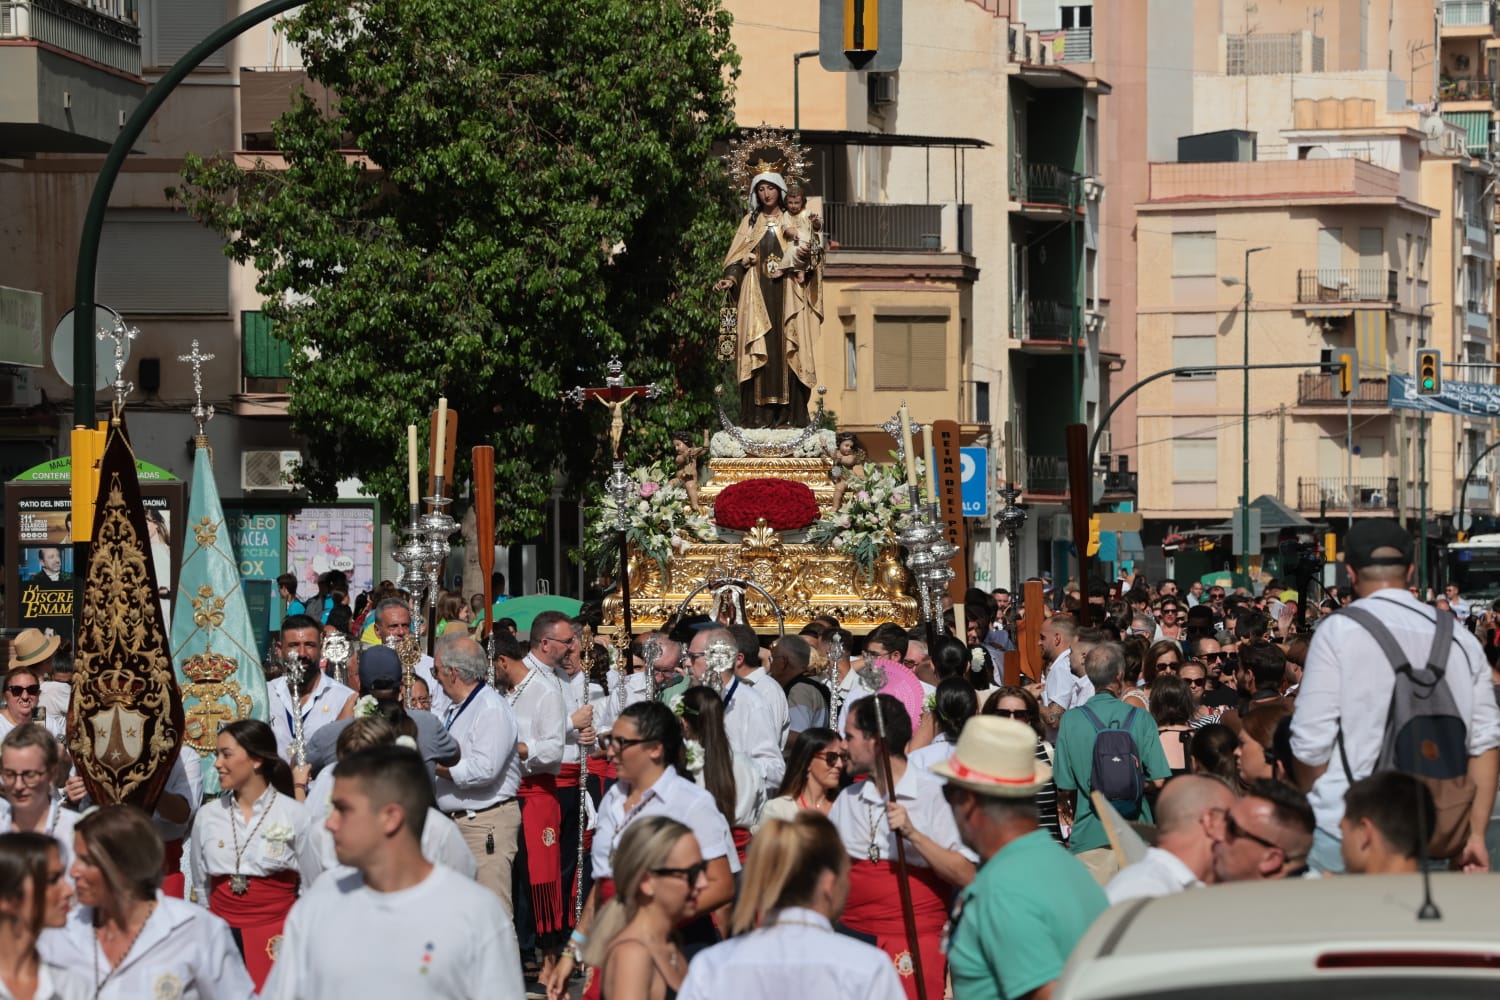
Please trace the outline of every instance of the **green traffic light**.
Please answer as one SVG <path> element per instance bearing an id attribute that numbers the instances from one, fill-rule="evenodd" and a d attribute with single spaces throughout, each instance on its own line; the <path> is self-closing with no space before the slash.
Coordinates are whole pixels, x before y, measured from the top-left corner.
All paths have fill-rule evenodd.
<path id="1" fill-rule="evenodd" d="M 1422 384 L 1424 389 L 1430 389 L 1434 388 L 1434 380 L 1429 377 L 1428 378 L 1424 378 Z"/>

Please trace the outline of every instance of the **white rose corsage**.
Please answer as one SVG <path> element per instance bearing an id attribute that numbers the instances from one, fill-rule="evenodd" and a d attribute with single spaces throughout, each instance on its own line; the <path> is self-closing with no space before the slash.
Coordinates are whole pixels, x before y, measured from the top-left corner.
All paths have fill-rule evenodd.
<path id="1" fill-rule="evenodd" d="M 684 740 L 684 748 L 686 767 L 692 774 L 697 775 L 703 771 L 705 764 L 705 759 L 703 747 L 697 740 Z"/>
<path id="2" fill-rule="evenodd" d="M 355 706 L 354 714 L 355 718 L 363 719 L 372 717 L 377 713 L 379 709 L 377 700 L 373 696 L 365 695 L 358 699 Z"/>
<path id="3" fill-rule="evenodd" d="M 977 646 L 970 649 L 970 656 L 972 669 L 977 670 L 982 670 L 986 663 L 986 653 L 982 646 Z"/>
<path id="4" fill-rule="evenodd" d="M 265 826 L 261 834 L 265 843 L 267 855 L 274 858 L 279 858 L 285 853 L 287 846 L 295 838 L 295 830 L 291 825 L 284 823 L 278 823 Z"/>

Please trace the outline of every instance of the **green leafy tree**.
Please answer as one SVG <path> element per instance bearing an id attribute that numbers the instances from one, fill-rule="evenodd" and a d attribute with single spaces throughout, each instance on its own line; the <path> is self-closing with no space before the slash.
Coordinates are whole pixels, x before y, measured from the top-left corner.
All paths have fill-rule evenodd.
<path id="1" fill-rule="evenodd" d="M 568 491 L 603 475 L 607 412 L 595 403 L 582 410 L 558 398 L 574 384 L 601 385 L 607 359 L 620 355 L 631 383 L 664 382 L 672 387 L 661 400 L 633 402 L 626 412 L 631 463 L 666 455 L 669 430 L 705 426 L 719 369 L 710 357 L 720 298 L 711 291 L 738 212 L 713 146 L 732 130 L 732 88 L 739 64 L 730 44 L 730 17 L 717 0 L 311 0 L 287 27 L 310 74 L 338 95 L 332 117 L 301 96 L 273 128 L 284 164 L 241 169 L 228 159 L 189 159 L 175 197 L 229 240 L 229 255 L 256 268 L 275 332 L 293 347 L 289 408 L 294 430 L 309 443 L 301 477 L 314 497 L 331 497 L 337 480 L 356 476 L 387 501 L 404 503 L 404 425 L 416 422 L 425 441 L 428 412 L 444 394 L 458 417 L 460 480 L 474 444 L 496 446 L 497 531 L 513 541 L 537 533 L 557 481 Z"/>

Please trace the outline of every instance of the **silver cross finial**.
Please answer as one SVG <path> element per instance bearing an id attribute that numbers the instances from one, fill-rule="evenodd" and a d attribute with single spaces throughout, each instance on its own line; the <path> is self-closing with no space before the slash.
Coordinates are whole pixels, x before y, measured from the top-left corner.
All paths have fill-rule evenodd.
<path id="1" fill-rule="evenodd" d="M 194 339 L 191 343 L 192 350 L 189 354 L 179 355 L 178 361 L 192 364 L 195 399 L 195 405 L 190 412 L 197 425 L 197 433 L 201 436 L 206 433 L 206 423 L 213 418 L 214 412 L 212 405 L 205 406 L 203 399 L 202 376 L 202 367 L 204 362 L 214 360 L 215 354 L 201 352 L 198 339 Z"/>
<path id="2" fill-rule="evenodd" d="M 623 365 L 618 356 L 611 358 L 607 365 L 607 375 L 605 382 L 607 387 L 620 387 L 624 386 L 625 382 L 623 374 Z"/>
<path id="3" fill-rule="evenodd" d="M 897 458 L 904 463 L 906 459 L 900 431 L 900 416 L 899 412 L 880 426 L 895 441 Z M 925 429 L 916 420 L 909 420 L 910 433 L 913 437 L 920 436 Z"/>
<path id="4" fill-rule="evenodd" d="M 111 328 L 97 330 L 97 339 L 102 340 L 108 338 L 114 340 L 114 357 L 115 379 L 112 384 L 115 394 L 117 407 L 122 408 L 129 393 L 133 391 L 134 384 L 124 379 L 125 358 L 129 343 L 138 337 L 139 329 L 127 326 L 123 319 L 117 319 Z"/>

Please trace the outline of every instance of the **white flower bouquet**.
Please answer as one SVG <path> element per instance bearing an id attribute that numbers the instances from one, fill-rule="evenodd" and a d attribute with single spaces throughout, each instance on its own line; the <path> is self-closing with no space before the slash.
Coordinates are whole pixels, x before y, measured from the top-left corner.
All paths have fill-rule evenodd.
<path id="1" fill-rule="evenodd" d="M 653 465 L 634 469 L 625 508 L 627 542 L 656 561 L 664 570 L 672 554 L 691 542 L 713 542 L 718 537 L 711 519 L 694 511 L 689 504 L 686 490 L 665 465 Z M 584 543 L 585 557 L 591 566 L 603 567 L 613 565 L 618 527 L 616 498 L 607 490 L 601 490 Z"/>
<path id="2" fill-rule="evenodd" d="M 808 530 L 808 543 L 827 546 L 850 555 L 867 576 L 872 574 L 880 552 L 899 543 L 898 535 L 909 526 L 911 515 L 908 493 L 895 467 L 869 464 L 864 480 L 850 483 L 842 508 L 827 515 Z"/>

